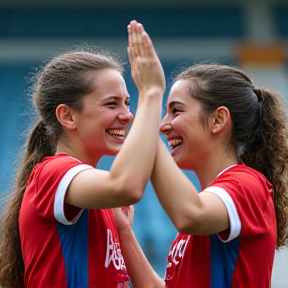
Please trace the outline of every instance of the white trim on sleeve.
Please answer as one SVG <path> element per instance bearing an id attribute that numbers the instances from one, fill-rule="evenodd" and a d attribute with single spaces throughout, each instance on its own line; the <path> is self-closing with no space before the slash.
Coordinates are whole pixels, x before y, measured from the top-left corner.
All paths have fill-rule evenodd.
<path id="1" fill-rule="evenodd" d="M 226 207 L 228 213 L 230 225 L 230 233 L 228 239 L 224 240 L 219 237 L 219 235 L 218 234 L 219 239 L 223 242 L 228 242 L 238 237 L 241 231 L 241 221 L 238 214 L 236 207 L 232 198 L 226 190 L 222 188 L 215 186 L 211 186 L 202 191 L 214 193 L 221 198 L 221 199 L 224 203 Z"/>
<path id="2" fill-rule="evenodd" d="M 71 225 L 77 222 L 83 211 L 83 208 L 79 213 L 72 221 L 68 221 L 65 216 L 64 211 L 64 201 L 67 189 L 70 184 L 70 183 L 75 176 L 80 172 L 87 169 L 93 169 L 93 167 L 88 165 L 82 164 L 83 165 L 78 165 L 72 168 L 67 172 L 66 173 L 62 179 L 59 184 L 55 195 L 54 204 L 54 215 L 57 220 L 61 223 L 65 225 Z"/>

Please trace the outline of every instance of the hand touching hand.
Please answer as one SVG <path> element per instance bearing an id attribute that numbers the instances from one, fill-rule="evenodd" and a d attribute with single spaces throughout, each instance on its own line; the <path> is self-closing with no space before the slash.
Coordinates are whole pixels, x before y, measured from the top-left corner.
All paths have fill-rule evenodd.
<path id="1" fill-rule="evenodd" d="M 141 24 L 134 20 L 128 26 L 128 53 L 131 67 L 131 71 L 132 77 L 140 93 L 140 97 L 147 92 L 151 91 L 152 93 L 155 91 L 160 91 L 159 95 L 163 96 L 166 87 L 165 78 L 162 66 L 156 53 L 153 47 L 152 41 L 146 32 Z"/>
<path id="2" fill-rule="evenodd" d="M 114 208 L 113 211 L 116 225 L 119 232 L 132 229 L 132 225 L 134 216 L 134 210 L 133 206 L 128 206 L 130 207 L 125 206 L 125 207 L 118 208 Z"/>

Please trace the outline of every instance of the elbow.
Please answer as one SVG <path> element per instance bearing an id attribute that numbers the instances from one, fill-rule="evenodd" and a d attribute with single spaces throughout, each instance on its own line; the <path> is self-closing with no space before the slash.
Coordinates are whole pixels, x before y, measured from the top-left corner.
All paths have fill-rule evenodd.
<path id="1" fill-rule="evenodd" d="M 174 225 L 178 232 L 185 234 L 192 234 L 191 231 L 192 226 L 191 224 L 193 223 L 187 223 L 184 221 L 174 221 Z"/>
<path id="2" fill-rule="evenodd" d="M 147 183 L 149 179 L 148 178 L 147 182 L 141 181 L 136 177 L 131 176 L 124 173 L 122 174 L 117 173 L 116 175 L 110 173 L 110 178 L 109 180 L 110 188 L 113 192 L 112 196 L 114 200 L 113 202 L 117 204 L 117 207 L 133 205 L 140 201 L 144 193 Z"/>
<path id="3" fill-rule="evenodd" d="M 141 199 L 144 191 L 131 190 L 129 191 L 125 191 L 126 196 L 127 200 L 127 205 L 132 205 L 138 203 Z"/>
<path id="4" fill-rule="evenodd" d="M 192 216 L 190 213 L 187 215 L 177 215 L 174 220 L 173 223 L 178 232 L 185 234 L 192 234 L 196 233 L 197 230 L 199 230 L 199 220 L 197 216 L 193 214 Z"/>
<path id="5" fill-rule="evenodd" d="M 145 188 L 146 187 L 139 187 L 139 185 L 135 185 L 127 184 L 129 185 L 124 185 L 121 189 L 121 186 L 118 191 L 119 203 L 120 203 L 124 206 L 132 205 L 135 204 L 140 201 L 143 195 Z"/>

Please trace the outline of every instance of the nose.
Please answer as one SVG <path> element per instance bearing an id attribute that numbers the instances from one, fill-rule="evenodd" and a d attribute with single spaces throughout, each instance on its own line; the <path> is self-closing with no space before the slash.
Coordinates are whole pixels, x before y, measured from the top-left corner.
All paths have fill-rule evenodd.
<path id="1" fill-rule="evenodd" d="M 129 124 L 133 119 L 133 114 L 129 111 L 127 109 L 127 111 L 119 113 L 118 115 L 118 119 L 122 122 Z"/>
<path id="2" fill-rule="evenodd" d="M 171 124 L 169 120 L 168 122 L 167 116 L 167 114 L 162 121 L 160 125 L 160 131 L 163 135 L 167 135 L 172 129 L 172 125 Z"/>

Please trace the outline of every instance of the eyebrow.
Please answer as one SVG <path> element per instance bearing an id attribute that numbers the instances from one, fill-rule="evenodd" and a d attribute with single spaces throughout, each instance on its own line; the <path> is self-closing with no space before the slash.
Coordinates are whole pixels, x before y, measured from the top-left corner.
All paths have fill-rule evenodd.
<path id="1" fill-rule="evenodd" d="M 187 105 L 183 102 L 176 100 L 171 102 L 167 105 L 167 109 L 169 107 L 170 108 L 175 105 L 177 104 L 185 106 Z"/>
<path id="2" fill-rule="evenodd" d="M 111 100 L 120 100 L 123 98 L 120 96 L 108 96 L 104 98 L 104 101 Z M 128 94 L 125 98 L 125 100 L 130 99 L 130 97 Z"/>

